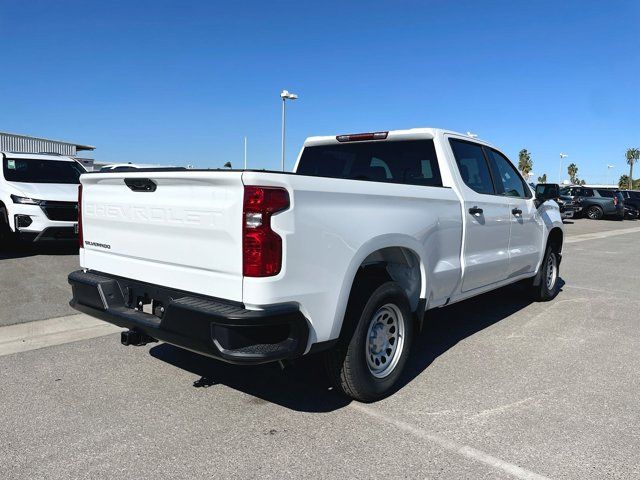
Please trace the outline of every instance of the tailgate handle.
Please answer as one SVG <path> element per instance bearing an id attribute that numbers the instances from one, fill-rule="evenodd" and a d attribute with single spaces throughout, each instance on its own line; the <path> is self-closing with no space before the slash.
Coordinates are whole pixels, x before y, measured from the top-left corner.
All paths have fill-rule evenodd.
<path id="1" fill-rule="evenodd" d="M 153 180 L 146 178 L 125 178 L 124 182 L 132 191 L 137 192 L 154 192 L 157 188 L 157 184 Z"/>

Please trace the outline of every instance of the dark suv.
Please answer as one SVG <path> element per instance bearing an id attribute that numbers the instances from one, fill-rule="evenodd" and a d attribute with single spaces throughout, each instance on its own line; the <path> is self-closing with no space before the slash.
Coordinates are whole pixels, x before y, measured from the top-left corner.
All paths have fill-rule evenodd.
<path id="1" fill-rule="evenodd" d="M 582 207 L 582 211 L 588 218 L 596 220 L 603 218 L 605 216 L 610 216 L 615 217 L 620 220 L 624 219 L 624 198 L 621 192 L 617 190 L 587 187 L 581 186 L 573 186 L 563 188 L 560 193 L 564 196 L 568 196 L 579 201 Z"/>
<path id="2" fill-rule="evenodd" d="M 620 192 L 624 199 L 625 214 L 627 218 L 633 219 L 634 218 L 638 218 L 640 215 L 640 191 L 628 190 L 621 190 Z"/>
<path id="3" fill-rule="evenodd" d="M 640 210 L 640 191 L 628 190 L 619 190 L 624 199 L 625 205 L 633 206 L 636 210 Z"/>

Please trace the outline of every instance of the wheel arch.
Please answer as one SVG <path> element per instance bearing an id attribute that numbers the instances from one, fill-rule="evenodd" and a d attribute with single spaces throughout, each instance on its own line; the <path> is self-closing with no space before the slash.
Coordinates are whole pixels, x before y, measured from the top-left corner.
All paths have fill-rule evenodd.
<path id="1" fill-rule="evenodd" d="M 418 313 L 419 320 L 424 312 L 428 281 L 427 276 L 427 269 L 422 258 L 419 254 L 420 246 L 416 240 L 411 237 L 400 237 L 394 236 L 386 238 L 381 237 L 370 240 L 358 250 L 347 270 L 344 280 L 335 314 L 334 325 L 332 331 L 332 338 L 337 338 L 343 330 L 343 324 L 348 305 L 357 286 L 365 281 L 369 281 L 376 286 L 390 280 L 398 283 L 407 296 L 411 310 Z"/>
<path id="2" fill-rule="evenodd" d="M 551 229 L 547 238 L 547 246 L 552 247 L 553 251 L 558 254 L 562 253 L 563 244 L 564 240 L 564 234 L 561 228 L 555 227 Z"/>

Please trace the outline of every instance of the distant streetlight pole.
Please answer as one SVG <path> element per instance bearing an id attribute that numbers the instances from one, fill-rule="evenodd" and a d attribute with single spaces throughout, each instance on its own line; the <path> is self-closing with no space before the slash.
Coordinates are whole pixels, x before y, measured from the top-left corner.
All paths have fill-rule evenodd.
<path id="1" fill-rule="evenodd" d="M 561 153 L 560 154 L 560 160 L 559 179 L 559 184 L 562 184 L 562 175 L 563 177 L 562 170 L 562 160 L 568 156 L 567 154 Z"/>
<path id="2" fill-rule="evenodd" d="M 611 173 L 609 173 L 612 168 L 614 168 L 614 165 L 611 165 L 607 164 L 607 183 L 614 184 L 611 181 L 610 174 Z"/>
<path id="3" fill-rule="evenodd" d="M 247 168 L 247 138 L 245 135 L 244 140 L 244 170 L 248 169 Z"/>
<path id="4" fill-rule="evenodd" d="M 282 153 L 281 164 L 281 169 L 284 173 L 285 169 L 285 148 L 286 114 L 286 109 L 285 105 L 287 100 L 295 100 L 298 98 L 298 94 L 293 94 L 286 90 L 283 90 L 280 94 L 282 101 L 282 144 L 281 149 Z"/>

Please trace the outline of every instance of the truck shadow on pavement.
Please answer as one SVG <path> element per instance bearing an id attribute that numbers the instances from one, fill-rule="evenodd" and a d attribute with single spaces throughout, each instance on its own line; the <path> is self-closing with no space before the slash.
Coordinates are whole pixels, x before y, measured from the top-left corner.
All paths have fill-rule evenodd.
<path id="1" fill-rule="evenodd" d="M 352 401 L 333 391 L 324 372 L 319 356 L 306 357 L 288 366 L 283 370 L 276 364 L 253 366 L 240 366 L 228 364 L 193 353 L 168 344 L 161 344 L 150 349 L 151 356 L 199 376 L 192 386 L 200 388 L 214 388 L 220 384 L 253 396 L 249 403 L 271 402 L 296 411 L 309 412 L 328 412 L 344 407 Z M 517 312 L 533 302 L 519 286 L 509 286 L 445 308 L 429 311 L 421 333 L 415 338 L 411 356 L 397 390 L 404 388 L 426 369 L 434 360 L 461 341 Z"/>

